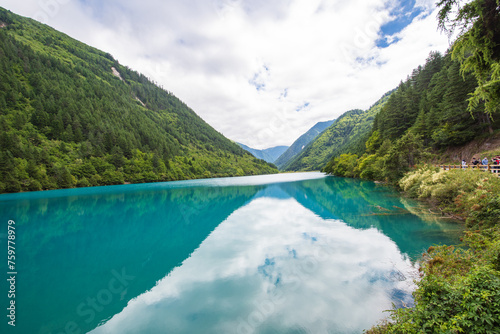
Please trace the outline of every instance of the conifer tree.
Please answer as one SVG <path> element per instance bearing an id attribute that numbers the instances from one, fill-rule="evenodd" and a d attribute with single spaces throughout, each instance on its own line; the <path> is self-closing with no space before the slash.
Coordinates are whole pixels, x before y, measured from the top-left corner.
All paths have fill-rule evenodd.
<path id="1" fill-rule="evenodd" d="M 462 0 L 441 0 L 437 4 L 440 9 L 438 16 L 440 29 L 451 34 L 457 31 L 458 35 L 453 48 L 453 56 L 460 61 L 462 71 L 473 73 L 477 81 L 478 85 L 469 101 L 469 110 L 473 110 L 481 101 L 485 102 L 486 111 L 490 116 L 500 111 L 500 0 L 473 0 L 462 5 Z"/>

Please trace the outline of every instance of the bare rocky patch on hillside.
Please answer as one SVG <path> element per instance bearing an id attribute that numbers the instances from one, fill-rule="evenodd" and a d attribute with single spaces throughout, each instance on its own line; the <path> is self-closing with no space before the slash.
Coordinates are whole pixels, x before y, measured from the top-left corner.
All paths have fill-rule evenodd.
<path id="1" fill-rule="evenodd" d="M 487 138 L 476 139 L 461 147 L 449 148 L 443 153 L 439 155 L 440 157 L 439 161 L 435 161 L 438 163 L 454 163 L 459 164 L 464 158 L 468 163 L 474 157 L 481 159 L 483 155 L 487 152 L 500 151 L 500 133 L 494 134 L 494 136 Z"/>

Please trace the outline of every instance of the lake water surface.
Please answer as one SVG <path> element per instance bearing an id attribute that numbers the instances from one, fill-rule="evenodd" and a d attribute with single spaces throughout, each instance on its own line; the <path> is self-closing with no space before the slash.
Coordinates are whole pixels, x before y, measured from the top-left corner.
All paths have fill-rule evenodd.
<path id="1" fill-rule="evenodd" d="M 2 269 L 7 277 L 7 222 L 14 219 L 16 230 L 16 327 L 7 326 L 7 280 L 2 278 L 2 333 L 238 333 L 360 333 L 388 314 L 383 311 L 395 306 L 412 305 L 413 279 L 419 275 L 415 262 L 421 253 L 435 243 L 457 244 L 461 225 L 417 215 L 419 205 L 403 198 L 387 187 L 364 181 L 331 177 L 318 173 L 290 174 L 76 189 L 6 195 L 0 195 Z"/>

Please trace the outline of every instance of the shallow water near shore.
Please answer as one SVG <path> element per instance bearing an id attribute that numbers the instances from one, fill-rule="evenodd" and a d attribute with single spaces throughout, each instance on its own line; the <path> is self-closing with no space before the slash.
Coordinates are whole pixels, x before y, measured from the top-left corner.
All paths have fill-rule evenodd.
<path id="1" fill-rule="evenodd" d="M 6 195 L 0 195 L 1 229 L 0 248 L 7 249 L 7 221 L 14 220 L 16 229 L 16 327 L 8 326 L 4 316 L 1 333 L 360 333 L 388 314 L 382 312 L 391 308 L 393 303 L 399 307 L 412 305 L 413 280 L 418 276 L 417 259 L 432 244 L 457 244 L 462 226 L 453 222 L 427 218 L 415 214 L 417 203 L 401 197 L 390 188 L 370 182 L 326 176 L 318 172 L 274 175 L 75 189 Z M 1 300 L 6 309 L 9 303 L 6 292 Z M 3 280 L 2 291 L 8 291 L 7 280 Z M 3 273 L 9 272 L 5 262 Z"/>

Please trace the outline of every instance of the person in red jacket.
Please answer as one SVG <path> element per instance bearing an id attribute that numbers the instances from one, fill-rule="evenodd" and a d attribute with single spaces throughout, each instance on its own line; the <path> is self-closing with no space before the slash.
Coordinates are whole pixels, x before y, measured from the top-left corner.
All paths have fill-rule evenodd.
<path id="1" fill-rule="evenodd" d="M 500 165 L 500 156 L 495 156 L 497 157 L 492 158 L 492 163 L 494 165 L 490 167 L 492 168 L 494 173 L 499 173 Z"/>

